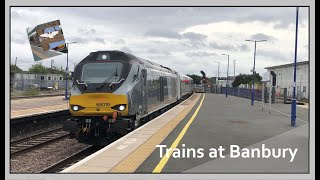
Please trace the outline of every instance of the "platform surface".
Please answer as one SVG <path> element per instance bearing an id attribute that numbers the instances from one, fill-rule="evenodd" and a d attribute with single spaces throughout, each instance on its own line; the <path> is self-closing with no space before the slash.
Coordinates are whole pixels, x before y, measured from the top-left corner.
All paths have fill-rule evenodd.
<path id="1" fill-rule="evenodd" d="M 188 100 L 154 120 L 135 131 L 122 138 L 63 171 L 65 173 L 77 173 L 81 172 L 86 173 L 149 173 L 308 173 L 309 155 L 309 117 L 308 108 L 297 106 L 297 120 L 296 127 L 290 126 L 290 118 L 291 104 L 272 104 L 272 109 L 270 114 L 266 103 L 263 112 L 261 102 L 255 102 L 254 108 L 250 104 L 250 100 L 231 96 L 226 97 L 220 94 L 206 94 L 197 94 Z M 241 148 L 261 148 L 262 144 L 269 148 L 298 148 L 297 153 L 292 163 L 288 155 L 284 158 L 230 158 L 229 153 L 229 149 L 230 145 L 237 145 Z M 182 149 L 182 144 L 187 148 L 204 148 L 204 157 L 200 158 L 173 158 L 172 154 L 167 158 L 160 158 L 160 148 L 154 147 L 159 144 Z M 226 158 L 209 158 L 207 151 L 211 148 L 217 148 L 220 146 L 226 148 L 224 154 Z"/>
<path id="2" fill-rule="evenodd" d="M 29 116 L 40 114 L 44 114 L 54 112 L 60 111 L 69 109 L 68 108 L 68 100 L 64 100 L 64 96 L 55 96 L 51 97 L 45 97 L 29 98 L 17 99 L 11 100 L 10 109 L 11 107 L 11 119 L 14 119 Z"/>

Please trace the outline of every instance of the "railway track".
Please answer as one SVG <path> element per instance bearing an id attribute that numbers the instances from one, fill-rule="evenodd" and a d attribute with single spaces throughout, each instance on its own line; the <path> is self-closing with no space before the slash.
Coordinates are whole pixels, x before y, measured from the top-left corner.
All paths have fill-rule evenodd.
<path id="1" fill-rule="evenodd" d="M 88 146 L 66 158 L 40 171 L 40 173 L 58 173 L 65 169 L 66 168 L 78 162 L 88 156 L 101 149 L 103 147 L 97 147 L 92 145 L 88 145 Z"/>
<path id="2" fill-rule="evenodd" d="M 46 113 L 47 114 L 41 114 L 30 116 L 23 117 L 19 118 L 15 118 L 10 120 L 10 137 L 12 138 L 16 138 L 30 134 L 33 134 L 34 132 L 41 131 L 45 129 L 56 127 L 62 127 L 62 123 L 67 119 L 70 118 L 70 112 L 67 110 L 62 110 L 62 111 Z"/>
<path id="3" fill-rule="evenodd" d="M 65 138 L 69 136 L 69 133 L 62 130 L 62 128 L 59 128 L 52 130 L 41 133 L 24 138 L 20 139 L 10 142 L 10 153 L 11 157 L 13 157 L 33 150 L 39 148 L 43 146 L 57 141 Z"/>

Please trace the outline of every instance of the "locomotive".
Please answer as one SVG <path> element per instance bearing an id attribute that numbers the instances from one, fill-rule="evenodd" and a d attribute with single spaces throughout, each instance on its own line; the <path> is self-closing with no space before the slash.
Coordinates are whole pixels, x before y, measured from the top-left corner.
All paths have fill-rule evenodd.
<path id="1" fill-rule="evenodd" d="M 125 134 L 137 128 L 157 115 L 175 105 L 193 93 L 193 85 L 192 78 L 178 73 L 170 68 L 130 54 L 119 51 L 99 51 L 91 53 L 76 65 L 73 75 L 73 84 L 69 101 L 69 111 L 73 117 L 63 122 L 63 129 L 68 132 L 80 142 L 89 144 L 102 145 L 107 144 L 111 136 Z"/>

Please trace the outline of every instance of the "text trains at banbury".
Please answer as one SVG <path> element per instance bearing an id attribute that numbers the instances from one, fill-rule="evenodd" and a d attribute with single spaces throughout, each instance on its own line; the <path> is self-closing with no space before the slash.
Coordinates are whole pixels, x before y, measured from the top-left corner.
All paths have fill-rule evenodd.
<path id="1" fill-rule="evenodd" d="M 110 137 L 116 134 L 124 134 L 135 129 L 155 116 L 165 109 L 168 109 L 193 93 L 193 83 L 191 78 L 185 75 L 182 75 L 169 68 L 141 58 L 136 57 L 130 54 L 119 51 L 100 51 L 91 53 L 76 66 L 73 75 L 73 86 L 71 90 L 71 96 L 69 101 L 69 105 L 72 118 L 64 122 L 63 126 L 65 130 L 70 132 L 80 142 L 84 142 L 90 144 L 107 144 Z"/>

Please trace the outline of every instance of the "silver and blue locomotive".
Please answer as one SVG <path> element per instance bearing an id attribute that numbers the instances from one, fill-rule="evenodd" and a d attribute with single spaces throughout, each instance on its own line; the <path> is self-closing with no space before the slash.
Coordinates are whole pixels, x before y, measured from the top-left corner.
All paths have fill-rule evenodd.
<path id="1" fill-rule="evenodd" d="M 139 58 L 133 55 L 119 51 L 99 51 L 91 53 L 76 66 L 73 75 L 73 85 L 69 102 L 69 108 L 72 118 L 64 122 L 64 129 L 69 132 L 81 142 L 92 144 L 104 144 L 108 143 L 108 138 L 115 134 L 124 134 L 135 129 L 163 111 L 170 108 L 185 98 L 193 93 L 193 83 L 191 78 L 185 75 L 181 75 L 172 69 L 158 64 L 145 59 Z"/>

